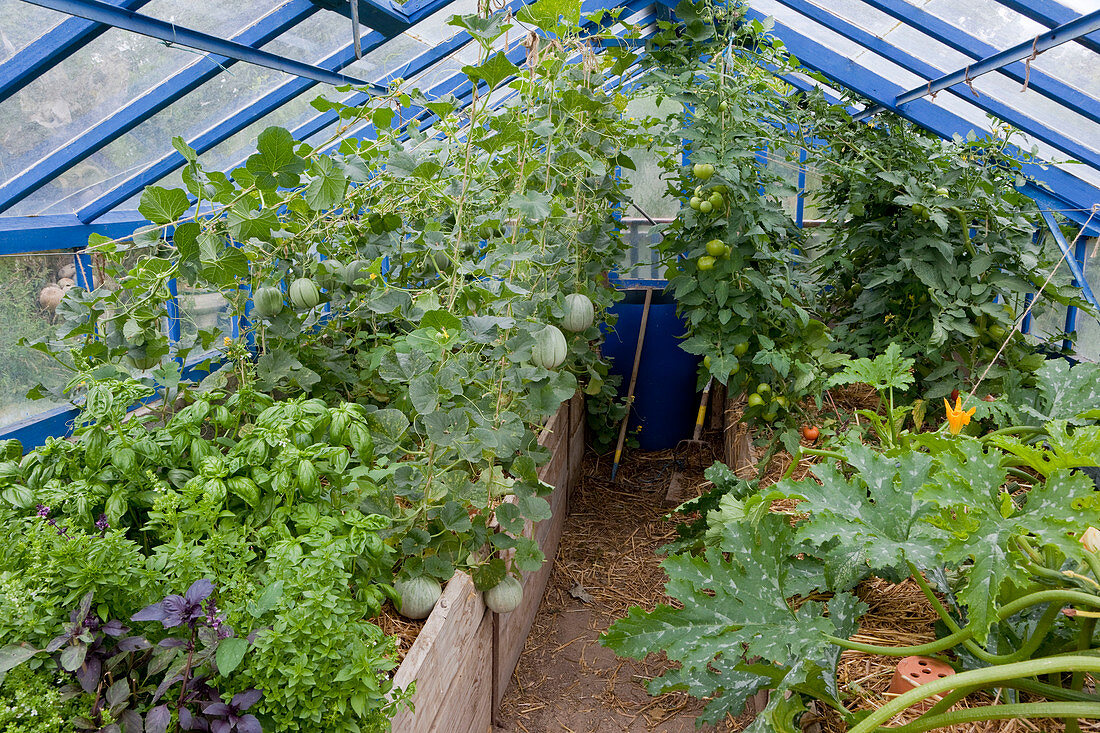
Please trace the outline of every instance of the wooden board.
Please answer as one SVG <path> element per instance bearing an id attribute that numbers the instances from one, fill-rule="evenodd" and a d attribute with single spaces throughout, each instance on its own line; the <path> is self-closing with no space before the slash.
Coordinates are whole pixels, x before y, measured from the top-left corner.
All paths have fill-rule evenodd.
<path id="1" fill-rule="evenodd" d="M 437 730 L 459 730 L 483 731 L 490 722 L 488 713 L 482 726 L 467 729 L 434 727 L 433 721 L 470 717 L 471 697 L 465 694 L 456 694 L 452 687 L 457 677 L 487 676 L 491 663 L 491 625 L 483 623 L 490 615 L 469 576 L 464 573 L 456 573 L 449 582 L 438 602 L 393 678 L 396 687 L 405 688 L 415 680 L 417 689 L 413 696 L 414 712 L 404 711 L 395 716 L 392 727 L 393 733 L 427 733 Z"/>
<path id="2" fill-rule="evenodd" d="M 569 490 L 579 476 L 584 452 L 585 408 L 581 393 L 562 404 L 558 412 L 548 420 L 540 435 L 540 443 L 552 451 L 552 458 L 540 471 L 540 479 L 556 488 L 547 498 L 554 516 L 536 525 L 526 523 L 524 534 L 537 540 L 547 558 L 541 569 L 524 577 L 524 601 L 515 612 L 498 616 L 488 611 L 468 574 L 458 573 L 449 581 L 437 605 L 394 676 L 395 686 L 404 688 L 415 680 L 414 711 L 401 711 L 392 721 L 393 733 L 484 733 L 492 726 L 492 716 L 510 680 L 539 607 L 552 569 L 568 508 Z"/>
<path id="3" fill-rule="evenodd" d="M 552 459 L 540 472 L 541 480 L 556 487 L 549 499 L 553 513 L 551 518 L 537 524 L 530 536 L 535 538 L 547 559 L 539 570 L 524 577 L 524 591 L 523 600 L 519 608 L 498 618 L 494 643 L 496 662 L 494 667 L 495 687 L 493 707 L 497 709 L 507 689 L 540 605 L 552 570 L 567 511 L 569 491 L 577 477 L 570 467 L 577 465 L 572 459 L 576 432 L 583 432 L 583 422 L 578 423 L 572 414 L 583 409 L 583 400 L 574 399 L 564 403 L 540 441 L 555 452 Z M 580 451 L 583 455 L 583 444 Z"/>

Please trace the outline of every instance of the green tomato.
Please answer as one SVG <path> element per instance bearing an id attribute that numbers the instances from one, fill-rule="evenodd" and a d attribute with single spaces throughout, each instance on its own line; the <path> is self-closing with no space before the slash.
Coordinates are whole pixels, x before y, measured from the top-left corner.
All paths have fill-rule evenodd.
<path id="1" fill-rule="evenodd" d="M 689 202 L 690 208 L 694 210 L 699 211 L 703 200 L 697 197 L 692 197 Z"/>
<path id="2" fill-rule="evenodd" d="M 736 361 L 730 369 L 730 375 L 734 375 L 738 373 L 740 370 L 739 362 L 738 364 Z"/>
<path id="3" fill-rule="evenodd" d="M 711 367 L 711 358 L 709 355 L 705 355 L 703 359 L 703 366 L 708 369 Z"/>
<path id="4" fill-rule="evenodd" d="M 763 399 L 760 394 L 754 392 L 749 395 L 747 399 L 747 403 L 749 407 L 753 407 L 762 406 L 764 403 Z"/>
<path id="5" fill-rule="evenodd" d="M 698 259 L 697 264 L 698 269 L 704 271 L 711 270 L 714 266 L 716 262 L 715 258 L 706 254 Z"/>
<path id="6" fill-rule="evenodd" d="M 706 250 L 708 255 L 715 257 L 721 257 L 726 253 L 727 247 L 720 239 L 712 239 L 706 243 Z"/>
<path id="7" fill-rule="evenodd" d="M 766 383 L 762 383 L 757 386 L 757 392 L 763 394 L 771 392 L 771 387 Z"/>
<path id="8" fill-rule="evenodd" d="M 1000 324 L 994 324 L 989 328 L 988 332 L 991 337 L 999 343 L 1003 342 L 1007 335 L 1006 331 Z"/>
<path id="9" fill-rule="evenodd" d="M 713 165 L 704 163 L 696 163 L 693 167 L 693 172 L 695 177 L 700 180 L 703 181 L 707 180 L 712 177 L 714 173 L 714 169 Z"/>
<path id="10" fill-rule="evenodd" d="M 699 209 L 702 213 L 707 214 L 711 213 L 714 207 L 710 200 L 705 200 L 700 203 Z"/>
<path id="11" fill-rule="evenodd" d="M 941 186 L 935 189 L 935 194 L 939 196 L 946 196 L 950 193 L 947 188 Z"/>
<path id="12" fill-rule="evenodd" d="M 749 344 L 746 340 L 735 345 L 733 352 L 735 355 L 739 357 L 747 353 L 749 346 Z"/>
<path id="13" fill-rule="evenodd" d="M 724 199 L 721 194 L 715 191 L 710 196 L 708 200 L 715 208 L 721 207 L 724 203 Z"/>
<path id="14" fill-rule="evenodd" d="M 788 401 L 786 397 L 782 395 L 775 397 L 775 402 L 782 408 L 786 409 L 788 405 Z"/>
<path id="15" fill-rule="evenodd" d="M 777 412 L 770 412 L 762 415 L 762 420 L 768 423 L 774 423 L 777 418 Z"/>
<path id="16" fill-rule="evenodd" d="M 718 108 L 720 112 L 725 112 L 728 110 L 729 106 L 727 102 L 723 100 L 719 103 Z"/>
<path id="17" fill-rule="evenodd" d="M 724 248 L 723 255 L 721 256 L 728 258 L 730 255 L 732 251 L 731 247 L 727 244 Z"/>

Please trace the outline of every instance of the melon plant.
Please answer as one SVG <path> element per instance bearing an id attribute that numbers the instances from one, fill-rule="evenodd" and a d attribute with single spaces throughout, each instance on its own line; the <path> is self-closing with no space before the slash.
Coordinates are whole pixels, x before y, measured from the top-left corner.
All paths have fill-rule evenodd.
<path id="1" fill-rule="evenodd" d="M 595 315 L 594 305 L 587 295 L 574 293 L 565 297 L 565 314 L 562 320 L 562 327 L 568 331 L 575 332 L 582 332 L 591 326 L 594 321 Z"/>
<path id="2" fill-rule="evenodd" d="M 365 291 L 368 287 L 366 282 L 359 281 L 366 281 L 369 277 L 369 269 L 370 263 L 363 260 L 352 260 L 345 268 L 343 272 L 343 281 L 346 286 L 352 290 L 358 292 Z"/>
<path id="3" fill-rule="evenodd" d="M 398 609 L 401 614 L 412 619 L 422 619 L 428 617 L 442 593 L 442 588 L 439 582 L 429 577 L 419 576 L 406 580 L 397 580 L 394 584 L 394 588 L 399 597 Z"/>
<path id="4" fill-rule="evenodd" d="M 345 265 L 337 259 L 327 259 L 319 262 L 317 266 L 317 279 L 319 286 L 327 290 L 335 290 L 344 286 L 344 277 Z"/>
<path id="5" fill-rule="evenodd" d="M 484 602 L 489 609 L 496 613 L 508 613 L 518 608 L 523 598 L 523 587 L 521 582 L 512 575 L 506 575 L 500 583 L 484 592 Z"/>
<path id="6" fill-rule="evenodd" d="M 537 366 L 547 369 L 555 369 L 565 361 L 568 350 L 567 344 L 564 334 L 556 326 L 548 325 L 534 334 L 536 343 L 532 350 L 532 362 Z"/>
<path id="7" fill-rule="evenodd" d="M 300 278 L 291 283 L 289 290 L 290 299 L 296 309 L 303 310 L 307 310 L 317 306 L 320 302 L 320 291 L 316 283 L 312 280 L 308 278 Z"/>
<path id="8" fill-rule="evenodd" d="M 283 309 L 283 294 L 278 288 L 269 286 L 258 288 L 253 295 L 253 308 L 252 313 L 258 317 L 267 318 L 272 318 L 278 315 Z"/>

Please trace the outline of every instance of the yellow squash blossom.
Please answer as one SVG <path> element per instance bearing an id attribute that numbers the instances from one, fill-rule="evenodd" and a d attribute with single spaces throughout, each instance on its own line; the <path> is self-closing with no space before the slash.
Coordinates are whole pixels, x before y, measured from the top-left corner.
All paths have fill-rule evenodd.
<path id="1" fill-rule="evenodd" d="M 1090 526 L 1083 534 L 1080 540 L 1085 549 L 1091 552 L 1100 552 L 1100 531 L 1095 527 Z"/>
<path id="2" fill-rule="evenodd" d="M 972 407 L 967 411 L 963 411 L 961 397 L 957 397 L 954 409 L 946 398 L 944 400 L 949 428 L 952 434 L 957 434 L 961 431 L 962 427 L 969 424 L 971 418 L 975 412 L 976 408 Z"/>

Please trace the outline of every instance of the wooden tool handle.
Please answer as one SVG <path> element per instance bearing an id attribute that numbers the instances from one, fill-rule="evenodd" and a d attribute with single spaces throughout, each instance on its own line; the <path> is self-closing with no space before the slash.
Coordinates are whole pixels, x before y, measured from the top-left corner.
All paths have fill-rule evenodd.
<path id="1" fill-rule="evenodd" d="M 644 341 L 653 290 L 647 287 L 643 308 L 633 366 L 626 399 L 627 413 L 624 417 L 621 425 L 613 461 L 612 474 L 612 481 L 616 478 L 617 470 L 625 440 L 630 414 L 634 398 L 634 393 Z"/>

